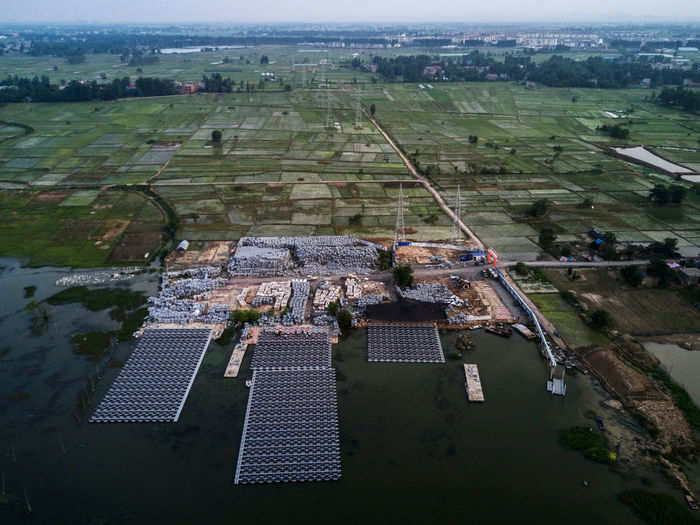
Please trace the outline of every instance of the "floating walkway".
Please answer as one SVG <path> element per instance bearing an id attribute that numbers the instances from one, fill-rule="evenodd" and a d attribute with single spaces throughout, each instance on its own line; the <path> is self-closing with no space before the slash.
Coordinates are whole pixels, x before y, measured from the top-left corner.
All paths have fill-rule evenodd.
<path id="1" fill-rule="evenodd" d="M 513 328 L 527 339 L 534 339 L 538 336 L 537 335 L 531 331 L 528 327 L 524 325 L 519 323 L 516 323 L 512 325 Z"/>
<path id="2" fill-rule="evenodd" d="M 368 361 L 373 362 L 437 363 L 444 363 L 445 359 L 436 325 L 384 324 L 373 324 L 368 324 Z"/>
<path id="3" fill-rule="evenodd" d="M 136 347 L 89 421 L 93 423 L 108 422 L 176 422 L 179 417 L 212 336 L 212 329 L 146 329 Z"/>
<path id="4" fill-rule="evenodd" d="M 247 343 L 240 341 L 235 347 L 225 370 L 224 377 L 237 377 L 248 345 Z"/>
<path id="5" fill-rule="evenodd" d="M 464 364 L 464 370 L 466 379 L 465 386 L 469 401 L 474 402 L 484 402 L 485 400 L 478 370 L 478 366 L 475 364 Z"/>

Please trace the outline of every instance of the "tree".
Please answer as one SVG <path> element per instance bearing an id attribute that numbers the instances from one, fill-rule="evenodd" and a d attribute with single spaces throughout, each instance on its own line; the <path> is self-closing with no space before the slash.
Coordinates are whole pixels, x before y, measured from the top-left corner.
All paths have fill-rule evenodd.
<path id="1" fill-rule="evenodd" d="M 621 276 L 626 283 L 634 287 L 640 286 L 642 282 L 644 277 L 642 272 L 639 266 L 628 266 L 623 268 L 622 268 L 620 272 Z"/>
<path id="2" fill-rule="evenodd" d="M 673 271 L 669 267 L 666 261 L 660 258 L 655 258 L 650 263 L 646 271 L 657 278 L 659 287 L 667 287 L 671 282 L 674 276 Z"/>
<path id="3" fill-rule="evenodd" d="M 376 106 L 373 102 L 370 106 L 370 113 L 372 117 L 374 117 L 376 110 Z"/>
<path id="4" fill-rule="evenodd" d="M 552 246 L 557 237 L 552 228 L 543 228 L 540 233 L 539 238 L 539 243 L 545 250 L 549 250 Z"/>
<path id="5" fill-rule="evenodd" d="M 478 142 L 478 136 L 476 135 L 469 135 L 468 139 L 470 144 L 477 144 Z"/>
<path id="6" fill-rule="evenodd" d="M 261 65 L 265 65 L 269 64 L 269 59 L 267 55 L 262 55 L 261 60 L 260 58 L 260 63 Z"/>
<path id="7" fill-rule="evenodd" d="M 671 185 L 669 189 L 670 197 L 671 202 L 675 204 L 680 204 L 686 196 L 687 191 L 685 187 L 678 185 Z"/>
<path id="8" fill-rule="evenodd" d="M 611 327 L 614 323 L 613 319 L 611 315 L 608 311 L 602 309 L 598 309 L 591 314 L 591 325 L 594 329 L 599 330 L 604 330 Z"/>
<path id="9" fill-rule="evenodd" d="M 515 269 L 516 273 L 521 276 L 525 276 L 528 275 L 529 271 L 527 265 L 522 261 L 520 261 L 516 264 Z"/>
<path id="10" fill-rule="evenodd" d="M 337 321 L 340 329 L 343 334 L 347 334 L 352 327 L 352 314 L 347 310 L 345 309 L 338 312 L 336 316 Z"/>
<path id="11" fill-rule="evenodd" d="M 222 138 L 222 132 L 219 130 L 213 130 L 211 136 L 212 142 L 216 143 L 220 143 Z"/>
<path id="12" fill-rule="evenodd" d="M 603 250 L 601 254 L 604 259 L 609 260 L 613 260 L 617 259 L 616 236 L 613 232 L 607 232 L 602 235 L 601 239 L 603 240 Z"/>
<path id="13" fill-rule="evenodd" d="M 377 249 L 378 256 L 377 265 L 380 270 L 385 271 L 390 269 L 392 264 L 392 251 L 387 250 L 383 250 Z"/>
<path id="14" fill-rule="evenodd" d="M 291 92 L 292 90 L 292 86 L 289 84 L 285 84 L 284 87 L 284 91 L 287 92 Z"/>
<path id="15" fill-rule="evenodd" d="M 328 314 L 334 317 L 336 317 L 338 313 L 339 308 L 339 304 L 338 301 L 333 301 L 335 302 L 332 302 L 328 305 L 327 310 Z"/>
<path id="16" fill-rule="evenodd" d="M 670 196 L 668 188 L 662 184 L 657 184 L 650 190 L 649 197 L 651 201 L 659 205 L 664 205 L 668 203 L 670 199 Z"/>
<path id="17" fill-rule="evenodd" d="M 546 214 L 549 208 L 549 201 L 546 199 L 540 199 L 535 201 L 527 211 L 528 215 L 536 217 L 542 216 Z"/>
<path id="18" fill-rule="evenodd" d="M 414 282 L 413 270 L 411 266 L 407 264 L 403 264 L 395 267 L 392 273 L 394 283 L 401 288 L 405 288 L 413 286 Z"/>

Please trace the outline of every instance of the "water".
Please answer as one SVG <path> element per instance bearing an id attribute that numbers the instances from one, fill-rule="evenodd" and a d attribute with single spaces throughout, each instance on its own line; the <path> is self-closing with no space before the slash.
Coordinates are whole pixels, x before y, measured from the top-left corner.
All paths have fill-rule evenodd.
<path id="1" fill-rule="evenodd" d="M 246 46 L 232 45 L 223 45 L 219 46 L 199 46 L 191 47 L 169 48 L 160 49 L 160 53 L 165 55 L 170 54 L 183 54 L 198 53 L 202 51 L 205 47 L 211 48 L 217 50 L 242 49 Z"/>
<path id="2" fill-rule="evenodd" d="M 8 493 L 20 503 L 0 506 L 0 523 L 176 523 L 244 522 L 253 523 L 382 523 L 483 522 L 545 520 L 578 523 L 637 523 L 633 513 L 615 499 L 619 491 L 641 485 L 636 476 L 621 476 L 557 444 L 558 429 L 586 422 L 584 411 L 599 408 L 600 397 L 586 376 L 570 377 L 566 398 L 551 397 L 545 390 L 546 368 L 533 343 L 515 336 L 509 341 L 481 332 L 472 332 L 477 349 L 466 360 L 479 364 L 486 400 L 482 406 L 467 403 L 460 360 L 434 365 L 367 363 L 365 330 L 334 346 L 334 364 L 339 374 L 338 391 L 344 479 L 333 483 L 233 487 L 232 482 L 248 392 L 243 383 L 248 374 L 251 352 L 247 354 L 238 380 L 222 377 L 232 347 L 210 346 L 178 424 L 112 425 L 80 425 L 71 417 L 77 394 L 94 365 L 71 352 L 70 334 L 80 331 L 116 327 L 106 313 L 88 313 L 76 304 L 52 308 L 48 333 L 41 336 L 29 336 L 27 313 L 23 311 L 23 286 L 38 283 L 37 298 L 47 295 L 56 269 L 22 270 L 0 273 L 3 302 L 11 312 L 0 320 L 0 340 L 12 350 L 0 363 L 0 469 L 5 475 Z M 154 291 L 158 275 L 148 273 L 122 285 Z M 100 399 L 118 371 L 111 368 L 97 386 L 96 399 Z M 30 394 L 30 398 L 7 402 L 7 394 L 21 390 Z M 669 489 L 667 481 L 649 472 L 656 489 Z M 28 516 L 22 512 L 25 490 L 34 512 Z M 442 335 L 445 348 L 453 347 L 455 334 Z M 117 350 L 124 356 L 135 346 L 132 341 Z"/>
<path id="3" fill-rule="evenodd" d="M 613 148 L 619 154 L 654 166 L 671 173 L 691 173 L 693 171 L 668 161 L 652 153 L 641 146 L 625 148 Z"/>
<path id="4" fill-rule="evenodd" d="M 700 381 L 697 380 L 700 376 L 700 352 L 686 350 L 675 344 L 665 344 L 652 342 L 644 343 L 645 349 L 655 355 L 674 380 L 683 386 L 696 404 L 700 405 Z"/>

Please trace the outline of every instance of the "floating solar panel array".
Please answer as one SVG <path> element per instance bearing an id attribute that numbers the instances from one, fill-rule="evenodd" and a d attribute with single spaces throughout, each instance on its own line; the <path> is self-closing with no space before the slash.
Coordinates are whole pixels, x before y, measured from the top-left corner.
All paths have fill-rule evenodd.
<path id="1" fill-rule="evenodd" d="M 302 369 L 331 368 L 331 346 L 327 330 L 323 331 L 300 331 L 296 333 L 282 333 L 278 334 L 273 330 L 262 330 L 259 335 L 258 341 L 255 347 L 251 367 L 255 370 Z"/>
<path id="2" fill-rule="evenodd" d="M 211 338 L 212 331 L 208 329 L 146 329 L 137 346 L 92 416 L 89 421 L 93 423 L 104 422 L 174 422 L 178 420 Z"/>
<path id="3" fill-rule="evenodd" d="M 261 330 L 255 349 L 252 363 L 253 377 L 244 424 L 234 482 L 238 484 L 338 480 L 341 475 L 341 469 L 335 371 L 331 367 L 331 348 L 328 329 L 301 328 L 295 333 L 288 333 L 278 330 Z"/>
<path id="4" fill-rule="evenodd" d="M 338 480 L 341 476 L 340 448 L 337 409 L 335 371 L 331 369 L 307 370 L 254 371 L 234 481 L 235 484 L 292 482 Z"/>
<path id="5" fill-rule="evenodd" d="M 368 361 L 375 362 L 441 363 L 445 361 L 436 325 L 404 325 L 370 324 L 368 328 Z"/>

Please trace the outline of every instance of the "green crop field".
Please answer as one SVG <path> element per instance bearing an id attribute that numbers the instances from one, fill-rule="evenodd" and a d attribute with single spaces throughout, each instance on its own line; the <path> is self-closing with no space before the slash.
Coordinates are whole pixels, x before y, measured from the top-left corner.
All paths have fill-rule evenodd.
<path id="1" fill-rule="evenodd" d="M 622 123 L 631 130 L 628 144 L 642 144 L 671 160 L 693 168 L 700 158 L 699 117 L 660 107 L 645 101 L 651 91 L 643 89 L 613 90 L 535 88 L 530 89 L 511 83 L 467 83 L 463 84 L 434 84 L 432 89 L 411 84 L 394 84 L 368 89 L 364 103 L 376 105 L 378 119 L 451 204 L 456 200 L 456 189 L 459 184 L 464 219 L 485 242 L 511 259 L 534 259 L 541 249 L 536 245 L 539 229 L 552 226 L 562 239 L 574 240 L 593 227 L 616 233 L 618 239 L 641 242 L 673 237 L 696 247 L 700 228 L 700 199 L 691 194 L 679 208 L 658 208 L 647 201 L 648 190 L 658 183 L 670 184 L 675 182 L 669 177 L 606 155 L 603 146 L 612 140 L 595 129 L 600 125 Z M 524 211 L 537 199 L 547 199 L 552 207 L 548 216 L 535 220 L 525 217 Z M 584 199 L 592 199 L 594 207 L 580 208 Z M 478 143 L 469 143 L 470 134 L 478 137 Z"/>
<path id="2" fill-rule="evenodd" d="M 254 93 L 210 94 L 67 104 L 14 103 L 0 108 L 0 188 L 7 196 L 59 191 L 63 199 L 48 199 L 34 213 L 80 215 L 97 210 L 105 194 L 132 185 L 150 188 L 179 218 L 178 237 L 196 240 L 236 239 L 243 235 L 350 233 L 371 238 L 392 238 L 400 183 L 406 196 L 405 216 L 410 238 L 433 241 L 450 238 L 450 222 L 423 188 L 415 184 L 397 154 L 363 115 L 355 127 L 357 93 L 365 110 L 375 103 L 377 119 L 452 206 L 459 185 L 464 220 L 486 244 L 508 259 L 535 259 L 540 255 L 539 230 L 552 226 L 561 240 L 573 242 L 592 227 L 615 232 L 619 241 L 648 242 L 674 236 L 682 247 L 700 246 L 700 197 L 690 191 L 682 206 L 657 208 L 646 199 L 655 183 L 671 184 L 670 177 L 607 155 L 603 149 L 612 140 L 595 129 L 602 124 L 622 123 L 631 130 L 627 144 L 642 144 L 668 159 L 694 169 L 700 166 L 700 118 L 647 103 L 648 89 L 615 90 L 527 88 L 513 83 L 436 83 L 432 85 L 370 83 L 371 75 L 338 67 L 340 63 L 368 50 L 267 47 L 162 56 L 158 64 L 142 67 L 144 74 L 192 81 L 214 72 L 248 82 L 259 80 L 262 72 L 274 72 L 277 79 Z M 88 56 L 85 63 L 71 66 L 57 58 L 0 57 L 0 74 L 47 75 L 54 80 L 98 77 L 107 70 L 107 78 L 137 74 L 116 56 Z M 131 233 L 131 226 L 99 251 L 104 262 L 130 260 L 157 249 L 164 220 L 150 221 L 151 247 L 142 239 L 131 254 L 118 249 Z M 539 198 L 550 202 L 548 215 L 532 219 L 524 211 Z M 19 250 L 13 242 L 5 242 L 1 253 L 36 256 L 39 250 Z M 221 143 L 211 142 L 214 129 L 222 132 Z M 402 53 L 406 50 L 376 50 L 381 55 Z M 260 66 L 261 55 L 268 54 L 271 64 Z M 592 199 L 593 207 L 581 207 L 583 199 Z M 90 264 L 98 264 L 98 256 L 90 256 Z M 93 235 L 82 232 L 82 243 Z M 291 93 L 279 88 L 288 82 Z"/>

